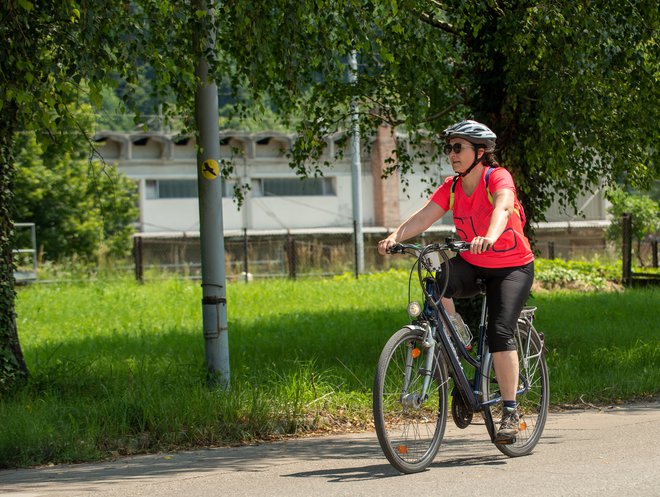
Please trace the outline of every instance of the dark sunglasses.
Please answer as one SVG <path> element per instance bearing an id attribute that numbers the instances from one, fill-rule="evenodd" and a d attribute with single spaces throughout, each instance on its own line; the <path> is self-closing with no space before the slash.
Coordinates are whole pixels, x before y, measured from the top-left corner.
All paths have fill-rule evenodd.
<path id="1" fill-rule="evenodd" d="M 461 153 L 464 147 L 468 147 L 473 148 L 475 147 L 469 145 L 465 145 L 459 142 L 453 144 L 446 144 L 444 148 L 444 150 L 445 154 L 449 155 L 452 151 L 457 154 Z"/>

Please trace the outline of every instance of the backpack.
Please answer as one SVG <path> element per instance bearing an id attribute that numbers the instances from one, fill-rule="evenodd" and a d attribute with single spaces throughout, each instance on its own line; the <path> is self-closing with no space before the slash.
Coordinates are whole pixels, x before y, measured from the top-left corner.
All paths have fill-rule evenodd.
<path id="1" fill-rule="evenodd" d="M 522 204 L 521 205 L 516 197 L 514 204 L 514 211 L 520 219 L 521 223 L 521 227 L 526 224 L 526 218 Z M 489 201 L 494 206 L 493 197 L 489 189 L 488 185 L 490 176 L 495 168 L 496 167 L 490 166 L 486 173 L 485 178 L 486 189 Z M 450 210 L 453 210 L 454 200 L 454 194 L 457 183 L 461 176 L 457 175 L 453 179 L 450 192 L 449 207 Z"/>

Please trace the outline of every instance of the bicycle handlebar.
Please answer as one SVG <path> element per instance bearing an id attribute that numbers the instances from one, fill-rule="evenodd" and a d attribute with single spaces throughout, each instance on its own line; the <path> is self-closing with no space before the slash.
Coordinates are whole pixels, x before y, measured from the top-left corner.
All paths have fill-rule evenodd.
<path id="1" fill-rule="evenodd" d="M 434 243 L 426 245 L 416 244 L 397 244 L 387 249 L 386 253 L 390 254 L 405 253 L 410 253 L 407 251 L 415 251 L 415 256 L 422 252 L 426 253 L 434 251 L 449 251 L 457 253 L 466 251 L 470 249 L 470 243 L 459 240 L 446 239 L 444 243 Z"/>

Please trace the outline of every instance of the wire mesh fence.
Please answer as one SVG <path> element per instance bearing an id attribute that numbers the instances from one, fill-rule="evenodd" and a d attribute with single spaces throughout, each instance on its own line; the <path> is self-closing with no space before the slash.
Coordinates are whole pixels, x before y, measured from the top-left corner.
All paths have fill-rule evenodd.
<path id="1" fill-rule="evenodd" d="M 293 234 L 289 233 L 227 236 L 224 241 L 226 275 L 229 280 L 283 277 L 295 278 L 302 277 L 318 277 L 355 272 L 356 251 L 352 231 L 336 231 L 331 233 L 315 234 Z M 180 237 L 136 236 L 134 248 L 135 272 L 138 279 L 147 279 L 152 275 L 170 272 L 193 278 L 201 278 L 201 253 L 199 237 Z M 386 233 L 365 234 L 364 250 L 365 270 L 374 271 L 391 267 L 377 254 L 376 244 Z"/>
<path id="2" fill-rule="evenodd" d="M 225 237 L 225 269 L 228 280 L 286 277 L 292 278 L 328 276 L 356 272 L 356 248 L 352 231 L 338 231 L 330 233 L 300 234 L 285 233 L 260 235 L 247 234 Z M 199 237 L 161 238 L 154 236 L 136 236 L 135 255 L 136 276 L 140 279 L 147 279 L 167 273 L 173 273 L 191 278 L 201 278 L 201 266 Z M 541 238 L 535 241 L 534 248 L 538 256 L 549 259 L 584 260 L 616 263 L 621 260 L 621 245 L 608 242 L 603 238 L 573 237 Z M 400 257 L 381 257 L 376 250 L 378 241 L 386 236 L 386 232 L 372 232 L 364 234 L 364 267 L 366 272 L 375 272 L 397 267 L 408 267 L 410 262 Z M 635 250 L 635 265 L 639 267 L 657 267 L 657 240 L 649 240 L 637 244 Z M 417 241 L 443 240 L 446 236 L 451 236 L 451 232 L 430 232 Z"/>
<path id="3" fill-rule="evenodd" d="M 333 229 L 335 230 L 263 232 L 240 232 L 224 233 L 224 261 L 227 280 L 234 281 L 273 278 L 291 278 L 324 277 L 356 272 L 357 251 L 352 229 Z M 139 281 L 173 278 L 202 279 L 200 238 L 197 233 L 135 234 L 132 259 L 113 263 L 109 270 L 100 267 L 87 272 L 74 270 L 49 270 L 48 265 L 37 268 L 33 226 L 24 230 L 22 248 L 15 250 L 14 258 L 18 266 L 17 283 L 25 282 L 23 271 L 30 271 L 30 281 L 55 281 L 85 279 L 103 272 L 105 277 L 133 275 Z M 622 265 L 622 244 L 605 241 L 604 230 L 552 231 L 537 230 L 532 246 L 538 257 L 548 259 L 596 261 L 606 264 Z M 379 256 L 376 244 L 389 233 L 383 229 L 370 229 L 364 231 L 364 271 L 370 273 L 396 268 L 410 268 L 410 259 L 398 256 Z M 658 237 L 651 237 L 643 241 L 631 241 L 630 258 L 631 274 L 647 272 L 648 268 L 658 268 Z M 428 243 L 455 236 L 450 227 L 434 227 L 414 241 Z"/>

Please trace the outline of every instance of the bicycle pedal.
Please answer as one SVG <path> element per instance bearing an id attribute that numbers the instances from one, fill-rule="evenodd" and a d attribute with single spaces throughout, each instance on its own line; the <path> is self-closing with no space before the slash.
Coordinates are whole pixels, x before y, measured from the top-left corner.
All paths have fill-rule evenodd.
<path id="1" fill-rule="evenodd" d="M 493 444 L 500 445 L 510 445 L 516 443 L 516 437 L 509 437 L 505 438 L 496 439 Z"/>

